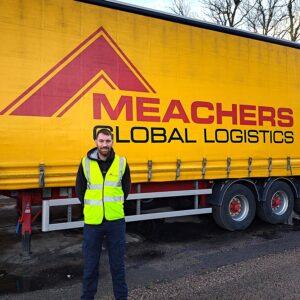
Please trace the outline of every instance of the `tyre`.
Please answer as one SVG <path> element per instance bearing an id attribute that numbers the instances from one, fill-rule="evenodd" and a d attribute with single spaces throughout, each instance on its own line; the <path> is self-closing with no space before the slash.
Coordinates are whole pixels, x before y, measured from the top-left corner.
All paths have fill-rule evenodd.
<path id="1" fill-rule="evenodd" d="M 296 198 L 298 199 L 294 199 L 294 211 L 298 214 L 300 214 L 300 198 Z"/>
<path id="2" fill-rule="evenodd" d="M 266 197 L 265 201 L 259 201 L 258 206 L 257 212 L 259 217 L 264 221 L 273 224 L 277 224 L 286 222 L 291 214 L 294 206 L 294 196 L 292 191 L 289 185 L 282 181 L 275 181 L 269 188 L 266 193 Z"/>
<path id="3" fill-rule="evenodd" d="M 252 222 L 255 216 L 256 208 L 256 203 L 254 195 L 252 191 L 247 187 L 241 184 L 234 184 L 228 188 L 223 196 L 223 200 L 221 204 L 217 206 L 213 206 L 212 213 L 213 211 L 213 217 L 216 223 L 221 227 L 230 231 L 243 230 L 247 228 Z"/>

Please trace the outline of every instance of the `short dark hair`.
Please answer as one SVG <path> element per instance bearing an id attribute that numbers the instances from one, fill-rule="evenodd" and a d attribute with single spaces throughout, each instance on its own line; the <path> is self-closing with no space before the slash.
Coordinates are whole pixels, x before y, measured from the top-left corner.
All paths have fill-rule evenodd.
<path id="1" fill-rule="evenodd" d="M 96 135 L 95 139 L 97 139 L 100 133 L 108 136 L 111 136 L 113 140 L 113 134 L 110 130 L 106 128 L 103 128 L 99 130 Z"/>

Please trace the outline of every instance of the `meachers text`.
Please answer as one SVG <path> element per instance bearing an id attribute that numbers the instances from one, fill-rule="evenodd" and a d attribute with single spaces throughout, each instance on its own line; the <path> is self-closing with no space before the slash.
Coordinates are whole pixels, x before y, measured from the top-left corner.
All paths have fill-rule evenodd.
<path id="1" fill-rule="evenodd" d="M 104 114 L 111 120 L 118 120 L 121 115 L 125 116 L 127 121 L 161 123 L 170 123 L 174 120 L 183 124 L 220 125 L 215 129 L 209 129 L 209 126 L 202 126 L 198 136 L 190 136 L 187 128 L 175 127 L 171 130 L 167 130 L 163 127 L 153 127 L 137 126 L 129 128 L 124 128 L 117 126 L 115 134 L 116 142 L 131 143 L 169 143 L 174 141 L 178 141 L 182 143 L 196 143 L 201 138 L 204 143 L 294 143 L 294 137 L 292 129 L 294 124 L 293 111 L 290 107 L 277 107 L 233 103 L 229 105 L 218 102 L 214 103 L 206 101 L 194 101 L 188 106 L 179 100 L 173 99 L 162 110 L 160 106 L 162 101 L 158 98 L 153 98 L 125 96 L 121 96 L 116 105 L 112 106 L 105 94 L 94 94 L 93 103 L 94 107 L 94 119 L 101 120 L 105 119 Z M 227 123 L 234 126 L 247 126 L 247 129 L 233 128 L 224 128 Z M 265 127 L 274 127 L 274 130 L 265 130 Z"/>

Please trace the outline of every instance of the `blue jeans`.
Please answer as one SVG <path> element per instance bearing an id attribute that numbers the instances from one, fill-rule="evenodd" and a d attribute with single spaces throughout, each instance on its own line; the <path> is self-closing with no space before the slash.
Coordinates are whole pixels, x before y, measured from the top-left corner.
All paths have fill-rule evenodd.
<path id="1" fill-rule="evenodd" d="M 104 236 L 106 236 L 110 267 L 113 285 L 113 288 L 115 299 L 120 300 L 127 299 L 128 294 L 128 290 L 125 278 L 125 266 L 124 262 L 125 248 L 125 236 L 126 226 L 124 218 L 113 221 L 105 221 L 99 225 L 91 225 L 85 224 L 83 234 L 84 238 L 83 243 L 84 267 L 83 280 L 83 295 L 81 296 L 81 300 L 93 300 L 97 290 L 99 274 L 99 264 Z"/>

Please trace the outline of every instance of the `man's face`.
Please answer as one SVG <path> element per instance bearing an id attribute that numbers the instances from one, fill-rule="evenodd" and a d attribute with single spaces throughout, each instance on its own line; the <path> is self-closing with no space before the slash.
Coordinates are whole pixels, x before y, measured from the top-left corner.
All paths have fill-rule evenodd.
<path id="1" fill-rule="evenodd" d="M 113 141 L 111 136 L 100 133 L 95 141 L 99 154 L 104 157 L 107 157 L 109 154 L 113 145 Z"/>

